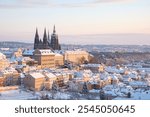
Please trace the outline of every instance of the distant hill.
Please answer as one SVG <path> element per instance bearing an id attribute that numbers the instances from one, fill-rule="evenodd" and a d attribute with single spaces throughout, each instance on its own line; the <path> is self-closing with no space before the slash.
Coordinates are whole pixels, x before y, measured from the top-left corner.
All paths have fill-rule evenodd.
<path id="1" fill-rule="evenodd" d="M 33 43 L 26 43 L 22 42 L 8 41 L 4 41 L 0 42 L 0 48 L 33 48 Z"/>

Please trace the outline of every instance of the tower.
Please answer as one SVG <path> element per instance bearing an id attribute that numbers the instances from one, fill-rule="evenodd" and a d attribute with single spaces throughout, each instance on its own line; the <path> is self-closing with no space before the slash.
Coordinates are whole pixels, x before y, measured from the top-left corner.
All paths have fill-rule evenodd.
<path id="1" fill-rule="evenodd" d="M 49 36 L 49 32 L 48 30 L 48 34 L 47 36 L 46 27 L 44 30 L 43 40 L 39 39 L 38 30 L 36 27 L 36 31 L 34 41 L 34 49 L 50 49 L 57 50 L 61 50 L 61 48 L 59 44 L 58 37 L 57 33 L 56 35 L 55 25 L 54 24 L 53 32 L 51 36 L 51 40 Z"/>
<path id="2" fill-rule="evenodd" d="M 53 32 L 51 36 L 51 44 L 50 44 L 52 49 L 55 50 L 61 50 L 61 48 L 59 44 L 58 37 L 57 33 L 56 35 L 55 25 L 54 24 Z"/>
<path id="3" fill-rule="evenodd" d="M 51 41 L 49 35 L 49 30 L 48 32 L 48 46 L 51 47 Z"/>
<path id="4" fill-rule="evenodd" d="M 43 42 L 43 49 L 49 49 L 48 42 L 47 34 L 46 33 L 46 28 L 44 29 Z"/>
<path id="5" fill-rule="evenodd" d="M 38 29 L 36 27 L 36 31 L 34 41 L 34 49 L 37 49 L 38 47 L 39 42 L 40 40 L 39 41 Z"/>

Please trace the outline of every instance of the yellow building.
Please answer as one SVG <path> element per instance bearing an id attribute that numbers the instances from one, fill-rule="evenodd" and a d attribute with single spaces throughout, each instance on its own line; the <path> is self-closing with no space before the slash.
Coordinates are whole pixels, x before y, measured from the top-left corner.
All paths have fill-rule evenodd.
<path id="1" fill-rule="evenodd" d="M 3 87 L 4 85 L 5 78 L 1 76 L 0 77 L 0 87 Z"/>
<path id="2" fill-rule="evenodd" d="M 13 68 L 9 68 L 0 72 L 2 77 L 4 78 L 4 81 L 3 86 L 9 86 L 18 85 L 19 81 L 20 74 Z"/>
<path id="3" fill-rule="evenodd" d="M 85 61 L 89 61 L 89 53 L 85 51 L 79 50 L 76 50 L 72 51 L 66 51 L 64 55 L 65 56 L 65 60 L 69 62 L 72 62 L 77 64 L 81 64 Z"/>
<path id="4" fill-rule="evenodd" d="M 1 53 L 0 54 L 0 70 L 1 70 L 9 66 L 9 64 L 8 60 L 7 60 L 5 55 Z"/>
<path id="5" fill-rule="evenodd" d="M 55 66 L 55 54 L 49 49 L 45 49 L 41 50 L 37 49 L 35 50 L 33 55 L 35 60 L 38 61 L 38 65 L 42 66 L 40 67 L 43 68 L 54 68 Z"/>
<path id="6" fill-rule="evenodd" d="M 45 76 L 40 73 L 35 73 L 37 72 L 33 73 L 29 73 L 24 79 L 24 82 L 25 86 L 31 90 L 35 91 L 39 91 L 43 89 L 44 87 Z"/>
<path id="7" fill-rule="evenodd" d="M 57 79 L 57 77 L 52 73 L 43 73 L 44 77 L 45 75 L 45 79 L 46 79 L 44 84 L 46 89 L 48 90 L 52 89 L 53 82 L 54 83 Z"/>
<path id="8" fill-rule="evenodd" d="M 64 56 L 60 54 L 56 53 L 55 56 L 55 66 L 60 66 L 64 65 Z"/>

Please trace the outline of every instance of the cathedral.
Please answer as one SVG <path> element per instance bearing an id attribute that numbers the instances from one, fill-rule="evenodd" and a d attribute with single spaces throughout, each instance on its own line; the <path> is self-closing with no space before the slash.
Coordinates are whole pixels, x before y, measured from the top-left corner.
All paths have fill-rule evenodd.
<path id="1" fill-rule="evenodd" d="M 58 36 L 56 33 L 55 27 L 54 25 L 52 36 L 51 34 L 51 38 L 50 40 L 49 33 L 48 31 L 48 36 L 45 28 L 43 38 L 43 40 L 40 39 L 38 33 L 38 29 L 36 29 L 36 31 L 34 41 L 34 49 L 48 49 L 57 50 L 61 50 L 61 47 L 59 43 Z"/>

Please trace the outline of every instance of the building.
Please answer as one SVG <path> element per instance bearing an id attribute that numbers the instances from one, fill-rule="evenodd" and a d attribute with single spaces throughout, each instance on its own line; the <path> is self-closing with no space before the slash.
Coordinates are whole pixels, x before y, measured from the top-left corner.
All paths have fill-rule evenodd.
<path id="1" fill-rule="evenodd" d="M 0 70 L 4 69 L 9 66 L 9 64 L 8 60 L 7 60 L 5 55 L 1 53 L 0 54 Z"/>
<path id="2" fill-rule="evenodd" d="M 87 69 L 88 71 L 88 69 L 95 73 L 100 72 L 104 72 L 104 66 L 100 64 L 84 64 L 80 66 L 84 69 Z"/>
<path id="3" fill-rule="evenodd" d="M 3 81 L 3 86 L 9 86 L 18 85 L 19 83 L 20 73 L 19 75 L 18 71 L 13 68 L 10 67 L 10 68 L 0 71 L 1 77 L 0 75 L 1 79 L 2 77 L 1 82 Z"/>
<path id="4" fill-rule="evenodd" d="M 44 75 L 46 79 L 44 85 L 45 83 L 45 88 L 48 90 L 52 89 L 52 86 L 55 81 L 56 81 L 57 77 L 52 73 L 43 73 L 43 75 Z"/>
<path id="5" fill-rule="evenodd" d="M 61 47 L 59 43 L 58 36 L 56 33 L 55 27 L 54 25 L 53 34 L 51 36 L 51 42 L 50 47 L 54 50 L 61 50 Z"/>
<path id="6" fill-rule="evenodd" d="M 29 89 L 35 91 L 39 91 L 45 88 L 44 87 L 45 76 L 40 73 L 33 72 L 35 73 L 29 73 L 24 79 L 24 85 Z"/>
<path id="7" fill-rule="evenodd" d="M 15 58 L 22 57 L 22 50 L 23 49 L 19 48 L 13 53 L 13 56 L 17 57 Z"/>
<path id="8" fill-rule="evenodd" d="M 55 54 L 55 66 L 60 66 L 64 65 L 64 56 L 60 54 L 56 53 Z"/>
<path id="9" fill-rule="evenodd" d="M 39 37 L 38 30 L 37 28 L 36 31 L 34 41 L 34 49 L 50 49 L 50 48 L 54 50 L 61 50 L 61 47 L 59 43 L 58 36 L 56 33 L 55 26 L 54 27 L 53 32 L 51 36 L 51 40 L 49 37 L 49 31 L 47 36 L 46 29 L 44 31 L 43 39 L 42 41 Z"/>
<path id="10" fill-rule="evenodd" d="M 49 49 L 39 49 L 41 50 L 37 49 L 34 51 L 34 56 L 33 54 L 35 61 L 38 61 L 38 65 L 42 66 L 40 67 L 43 68 L 54 68 L 55 66 L 55 54 Z"/>
<path id="11" fill-rule="evenodd" d="M 25 57 L 29 57 L 32 58 L 33 56 L 34 49 L 30 50 L 29 49 L 25 49 L 23 52 L 23 56 Z"/>
<path id="12" fill-rule="evenodd" d="M 89 53 L 85 51 L 81 50 L 76 50 L 72 51 L 66 51 L 64 55 L 65 57 L 65 61 L 72 62 L 77 64 L 81 64 L 85 62 L 85 61 L 89 61 Z"/>
<path id="13" fill-rule="evenodd" d="M 4 86 L 5 78 L 1 76 L 0 77 L 0 87 L 3 87 Z"/>

